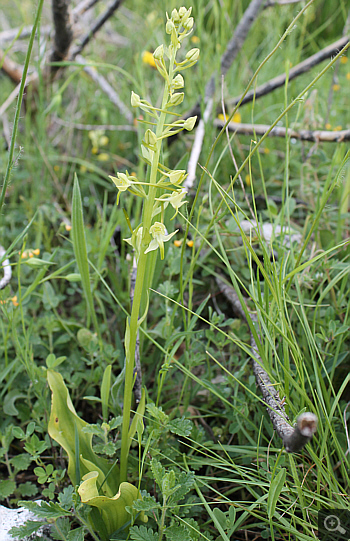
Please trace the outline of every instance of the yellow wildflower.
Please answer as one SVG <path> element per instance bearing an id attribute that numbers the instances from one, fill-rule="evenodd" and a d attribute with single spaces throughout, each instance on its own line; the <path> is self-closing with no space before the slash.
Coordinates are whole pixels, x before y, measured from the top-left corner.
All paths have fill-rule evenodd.
<path id="1" fill-rule="evenodd" d="M 156 67 L 155 61 L 152 53 L 148 51 L 144 51 L 142 54 L 142 62 L 154 68 Z"/>
<path id="2" fill-rule="evenodd" d="M 191 37 L 191 42 L 195 44 L 198 44 L 200 42 L 200 38 L 199 37 L 194 35 L 194 36 Z"/>
<path id="3" fill-rule="evenodd" d="M 174 243 L 175 247 L 181 247 L 183 241 L 182 239 L 180 240 L 175 240 Z"/>
<path id="4" fill-rule="evenodd" d="M 332 126 L 331 125 L 330 123 L 326 123 L 325 126 L 326 129 L 329 130 L 330 130 Z"/>
<path id="5" fill-rule="evenodd" d="M 61 168 L 57 165 L 53 165 L 55 166 L 53 168 L 55 172 L 58 172 L 60 169 Z"/>
<path id="6" fill-rule="evenodd" d="M 350 80 L 350 73 L 349 71 L 346 75 L 346 79 L 349 80 Z"/>
<path id="7" fill-rule="evenodd" d="M 71 231 L 72 227 L 70 224 L 66 223 L 65 224 L 65 229 L 67 232 Z"/>
<path id="8" fill-rule="evenodd" d="M 248 187 L 251 185 L 251 178 L 249 174 L 248 173 L 245 177 L 245 181 Z"/>
<path id="9" fill-rule="evenodd" d="M 339 125 L 335 127 L 334 126 L 333 131 L 341 131 L 342 129 L 342 127 L 343 126 Z"/>
<path id="10" fill-rule="evenodd" d="M 108 161 L 109 159 L 109 154 L 107 153 L 102 153 L 98 155 L 97 158 L 100 161 Z"/>
<path id="11" fill-rule="evenodd" d="M 340 63 L 345 64 L 348 62 L 348 58 L 346 56 L 342 56 L 340 59 Z"/>
<path id="12" fill-rule="evenodd" d="M 188 240 L 186 243 L 188 247 L 192 248 L 194 244 L 194 241 L 192 240 Z"/>
<path id="13" fill-rule="evenodd" d="M 334 84 L 333 87 L 332 87 L 335 92 L 340 90 L 340 85 L 338 84 Z"/>
<path id="14" fill-rule="evenodd" d="M 17 301 L 17 297 L 16 295 L 10 299 L 15 307 L 19 305 L 19 303 Z"/>
<path id="15" fill-rule="evenodd" d="M 80 165 L 80 170 L 83 174 L 84 173 L 87 171 L 87 167 L 84 165 Z"/>

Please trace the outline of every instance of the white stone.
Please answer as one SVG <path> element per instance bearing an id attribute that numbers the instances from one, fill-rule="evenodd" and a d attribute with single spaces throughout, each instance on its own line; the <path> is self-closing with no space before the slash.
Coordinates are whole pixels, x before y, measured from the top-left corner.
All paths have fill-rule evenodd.
<path id="1" fill-rule="evenodd" d="M 51 541 L 51 539 L 48 535 L 48 527 L 44 526 L 39 529 L 36 533 L 31 536 L 20 539 L 17 537 L 13 537 L 9 534 L 9 530 L 14 526 L 19 527 L 29 520 L 39 520 L 37 516 L 32 512 L 24 508 L 11 509 L 1 506 L 0 507 L 0 541 L 31 541 L 36 536 L 43 539 L 43 541 Z"/>

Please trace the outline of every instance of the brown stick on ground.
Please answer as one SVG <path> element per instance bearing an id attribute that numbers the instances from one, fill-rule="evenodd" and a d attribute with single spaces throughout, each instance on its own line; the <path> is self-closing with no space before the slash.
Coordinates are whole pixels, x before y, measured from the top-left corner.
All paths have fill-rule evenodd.
<path id="1" fill-rule="evenodd" d="M 317 429 L 317 417 L 312 413 L 308 412 L 301 414 L 298 418 L 294 428 L 289 424 L 289 420 L 283 404 L 280 399 L 278 392 L 272 383 L 267 373 L 263 367 L 257 344 L 251 332 L 251 346 L 253 355 L 251 360 L 256 381 L 262 393 L 264 401 L 267 406 L 267 410 L 275 430 L 280 438 L 282 438 L 284 447 L 288 453 L 294 453 L 298 452 L 310 441 Z M 238 296 L 232 287 L 228 285 L 217 275 L 216 281 L 221 291 L 231 303 L 235 312 L 247 323 L 247 319 Z M 250 317 L 253 322 L 257 322 L 257 318 L 254 314 L 250 313 Z"/>
<path id="2" fill-rule="evenodd" d="M 349 42 L 349 37 L 344 36 L 332 44 L 326 47 L 290 69 L 288 76 L 288 80 L 290 81 L 300 75 L 308 71 L 313 67 L 336 54 Z M 255 90 L 248 92 L 241 102 L 241 105 L 251 102 L 254 98 L 257 99 L 284 85 L 286 80 L 286 74 L 284 73 L 259 86 Z M 227 100 L 227 104 L 231 106 L 237 105 L 241 101 L 241 96 L 238 96 L 232 99 Z"/>
<path id="3" fill-rule="evenodd" d="M 298 130 L 300 131 L 288 128 L 288 136 L 296 139 L 314 142 L 341 142 L 350 140 L 350 129 L 337 131 L 315 130 Z M 252 124 L 246 124 L 230 122 L 227 127 L 230 131 L 245 135 L 257 135 L 262 136 L 270 129 L 270 125 Z M 281 137 L 285 138 L 286 134 L 286 128 L 275 126 L 269 133 L 269 137 Z M 225 125 L 224 121 L 215 118 L 214 125 L 220 129 Z"/>
<path id="4" fill-rule="evenodd" d="M 70 0 L 52 0 L 52 12 L 54 28 L 54 44 L 50 59 L 51 62 L 56 62 L 61 61 L 66 58 L 73 39 L 73 31 L 70 19 L 70 13 L 69 8 Z M 56 66 L 50 66 L 51 76 L 52 76 L 60 69 Z"/>

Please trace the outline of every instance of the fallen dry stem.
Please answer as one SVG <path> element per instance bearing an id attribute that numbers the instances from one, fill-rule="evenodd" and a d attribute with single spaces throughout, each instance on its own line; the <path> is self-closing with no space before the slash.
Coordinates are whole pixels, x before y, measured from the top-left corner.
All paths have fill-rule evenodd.
<path id="1" fill-rule="evenodd" d="M 251 360 L 256 382 L 262 393 L 264 401 L 267 406 L 267 410 L 275 430 L 280 438 L 282 438 L 284 447 L 288 453 L 294 453 L 298 452 L 309 442 L 316 431 L 317 427 L 317 417 L 313 413 L 305 412 L 298 417 L 294 428 L 289 424 L 289 420 L 283 404 L 275 387 L 272 383 L 266 371 L 262 366 L 262 362 L 256 342 L 252 333 L 250 333 L 251 339 L 252 356 Z M 238 296 L 232 287 L 227 284 L 217 275 L 216 281 L 221 291 L 231 303 L 235 312 L 247 323 L 247 318 L 239 300 Z M 257 322 L 256 314 L 250 313 L 250 317 L 253 322 Z"/>

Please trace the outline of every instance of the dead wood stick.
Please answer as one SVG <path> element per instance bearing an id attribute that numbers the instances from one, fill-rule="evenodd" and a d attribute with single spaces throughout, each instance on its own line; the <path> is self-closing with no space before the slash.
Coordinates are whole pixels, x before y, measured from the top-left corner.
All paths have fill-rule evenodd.
<path id="1" fill-rule="evenodd" d="M 71 0 L 52 0 L 52 13 L 54 29 L 54 40 L 53 49 L 50 56 L 50 62 L 59 62 L 66 58 L 73 39 L 73 30 L 71 22 L 69 6 Z M 58 71 L 59 67 L 58 66 L 50 65 L 51 77 Z"/>
<path id="2" fill-rule="evenodd" d="M 9 77 L 15 84 L 19 84 L 21 80 L 23 70 L 21 66 L 15 62 L 10 59 L 7 54 L 0 50 L 0 64 L 1 68 Z"/>
<path id="3" fill-rule="evenodd" d="M 114 105 L 116 105 L 121 113 L 132 126 L 133 123 L 133 115 L 126 105 L 121 100 L 116 92 L 109 83 L 102 75 L 97 72 L 95 68 L 85 65 L 84 70 L 90 77 L 91 79 L 99 85 L 102 90 L 109 98 Z M 81 64 L 85 64 L 86 62 L 84 58 L 80 55 L 78 55 L 75 60 Z"/>
<path id="4" fill-rule="evenodd" d="M 332 44 L 326 47 L 290 69 L 288 76 L 289 81 L 306 72 L 316 65 L 338 53 L 349 41 L 349 36 L 344 36 Z M 284 73 L 259 86 L 253 91 L 248 92 L 241 102 L 241 105 L 251 102 L 254 98 L 257 99 L 284 85 L 286 80 L 286 74 Z M 241 101 L 241 96 L 237 96 L 237 97 L 227 100 L 227 104 L 231 106 L 237 105 Z"/>
<path id="5" fill-rule="evenodd" d="M 25 26 L 22 28 L 16 28 L 7 30 L 0 32 L 0 43 L 6 42 L 8 41 L 12 41 L 16 39 L 24 39 L 30 37 L 32 29 L 32 26 Z M 41 26 L 40 31 L 41 36 L 50 34 L 51 30 L 51 26 L 45 25 L 46 26 Z"/>
<path id="6" fill-rule="evenodd" d="M 93 7 L 99 0 L 82 0 L 76 7 L 72 9 L 72 15 L 75 22 L 76 22 L 81 15 Z"/>
<path id="7" fill-rule="evenodd" d="M 112 16 L 116 9 L 118 9 L 124 0 L 113 0 L 104 13 L 102 13 L 100 17 L 98 17 L 92 26 L 88 31 L 81 39 L 79 44 L 75 47 L 73 49 L 70 54 L 70 60 L 72 60 L 78 55 L 79 55 L 92 38 L 108 19 Z"/>
<path id="8" fill-rule="evenodd" d="M 350 140 L 350 129 L 337 131 L 315 130 L 296 130 L 289 128 L 288 131 L 288 136 L 300 140 L 315 142 L 341 142 Z M 230 122 L 227 127 L 230 131 L 245 135 L 257 135 L 262 136 L 270 129 L 270 125 L 256 124 L 247 124 Z M 275 136 L 284 138 L 286 135 L 286 128 L 275 126 L 269 133 L 269 137 L 273 137 Z M 221 119 L 215 119 L 214 124 L 217 128 L 222 129 L 225 124 Z"/>
<path id="9" fill-rule="evenodd" d="M 275 387 L 272 383 L 266 371 L 263 367 L 257 344 L 251 332 L 251 346 L 253 354 L 251 360 L 257 384 L 262 393 L 264 401 L 267 406 L 267 410 L 274 428 L 279 436 L 283 441 L 283 445 L 288 453 L 294 453 L 298 452 L 310 441 L 317 429 L 317 416 L 309 412 L 302 413 L 297 419 L 295 428 L 291 426 L 283 404 Z M 216 281 L 221 291 L 231 303 L 235 312 L 247 323 L 247 318 L 237 294 L 232 287 L 228 285 L 217 275 Z M 253 322 L 257 322 L 257 318 L 255 314 L 249 313 L 250 317 Z"/>

